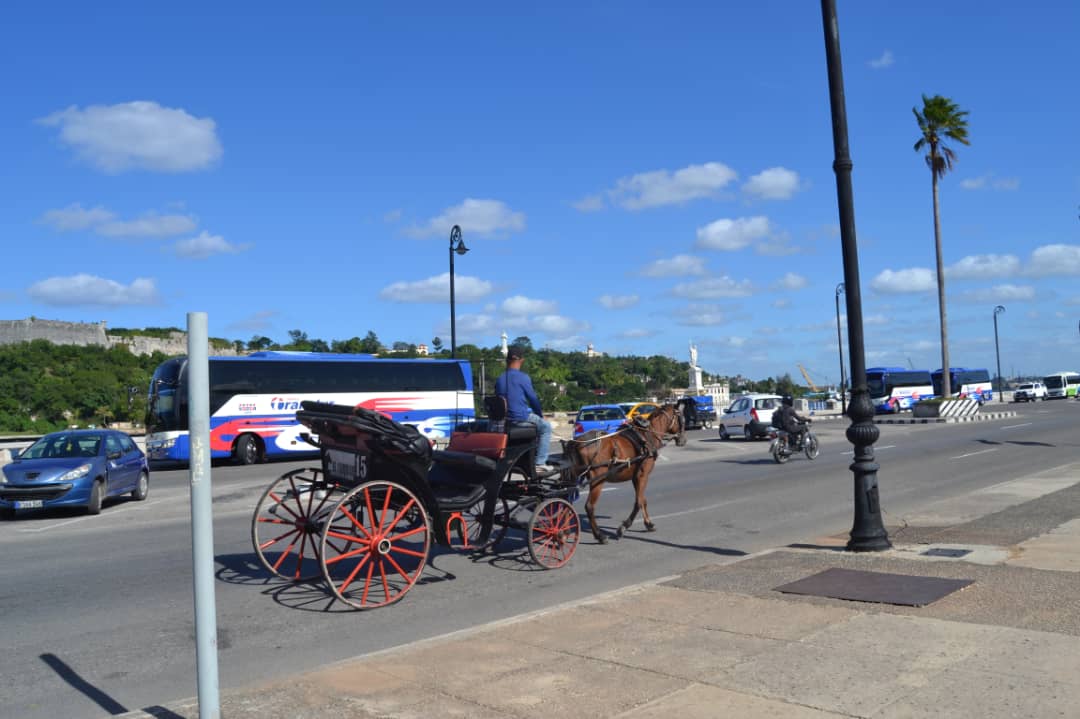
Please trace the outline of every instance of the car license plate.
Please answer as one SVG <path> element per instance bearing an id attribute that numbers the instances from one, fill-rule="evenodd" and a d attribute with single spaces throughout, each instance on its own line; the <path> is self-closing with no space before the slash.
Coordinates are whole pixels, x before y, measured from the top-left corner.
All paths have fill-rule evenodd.
<path id="1" fill-rule="evenodd" d="M 333 449 L 327 449 L 327 471 L 334 478 L 350 482 L 362 481 L 366 479 L 368 474 L 368 456 L 365 454 Z"/>
<path id="2" fill-rule="evenodd" d="M 43 500 L 23 500 L 23 501 L 14 501 L 15 509 L 26 509 L 43 508 Z"/>

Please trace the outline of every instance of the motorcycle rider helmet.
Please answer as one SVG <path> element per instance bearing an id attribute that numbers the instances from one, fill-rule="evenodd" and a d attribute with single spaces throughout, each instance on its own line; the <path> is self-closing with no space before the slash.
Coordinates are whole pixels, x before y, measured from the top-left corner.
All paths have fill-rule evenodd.
<path id="1" fill-rule="evenodd" d="M 793 400 L 792 396 L 788 395 L 784 395 L 782 398 L 782 404 L 790 407 L 793 406 Z"/>

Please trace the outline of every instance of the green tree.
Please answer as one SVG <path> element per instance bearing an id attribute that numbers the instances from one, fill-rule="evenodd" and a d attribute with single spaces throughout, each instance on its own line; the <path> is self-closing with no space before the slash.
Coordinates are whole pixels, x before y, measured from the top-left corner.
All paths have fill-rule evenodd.
<path id="1" fill-rule="evenodd" d="M 269 348 L 273 345 L 273 341 L 269 338 L 264 336 L 254 335 L 247 343 L 247 349 L 250 351 L 256 351 L 265 350 Z"/>
<path id="2" fill-rule="evenodd" d="M 431 343 L 432 347 L 432 351 L 437 354 L 442 352 L 443 348 L 443 343 L 441 339 L 437 336 L 433 338 Z"/>
<path id="3" fill-rule="evenodd" d="M 948 344 L 943 256 L 941 239 L 938 182 L 952 167 L 957 158 L 955 152 L 944 142 L 948 140 L 966 145 L 970 144 L 968 139 L 967 112 L 960 110 L 957 104 L 950 99 L 939 95 L 931 97 L 922 95 L 923 109 L 912 108 L 920 131 L 920 136 L 914 146 L 916 152 L 927 152 L 925 159 L 931 172 L 933 201 L 933 214 L 936 258 L 941 344 L 943 375 L 943 394 L 947 397 L 952 396 L 948 369 L 950 365 Z"/>
<path id="4" fill-rule="evenodd" d="M 378 354 L 381 349 L 381 345 L 374 331 L 368 331 L 368 332 L 360 343 L 360 351 L 363 353 Z"/>

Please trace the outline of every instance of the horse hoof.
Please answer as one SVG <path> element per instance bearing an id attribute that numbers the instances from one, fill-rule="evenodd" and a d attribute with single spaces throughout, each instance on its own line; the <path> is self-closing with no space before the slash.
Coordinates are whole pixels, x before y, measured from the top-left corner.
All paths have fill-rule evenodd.
<path id="1" fill-rule="evenodd" d="M 602 535 L 596 538 L 598 543 L 601 544 L 607 544 L 608 542 L 607 537 Z"/>
<path id="2" fill-rule="evenodd" d="M 654 532 L 655 530 L 655 525 L 653 524 L 646 524 L 646 531 L 649 532 Z"/>
<path id="3" fill-rule="evenodd" d="M 623 527 L 619 527 L 616 533 L 615 538 L 617 540 L 621 539 L 624 533 L 624 529 Z"/>

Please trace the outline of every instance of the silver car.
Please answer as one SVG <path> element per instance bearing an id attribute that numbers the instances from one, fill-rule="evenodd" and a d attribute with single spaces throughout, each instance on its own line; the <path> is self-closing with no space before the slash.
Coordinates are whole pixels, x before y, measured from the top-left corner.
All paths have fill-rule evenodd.
<path id="1" fill-rule="evenodd" d="M 725 409 L 718 419 L 720 438 L 726 440 L 733 436 L 741 435 L 746 441 L 765 436 L 774 410 L 780 407 L 782 399 L 778 394 L 747 394 L 734 399 L 729 407 Z"/>

